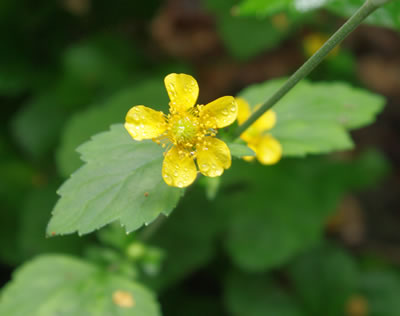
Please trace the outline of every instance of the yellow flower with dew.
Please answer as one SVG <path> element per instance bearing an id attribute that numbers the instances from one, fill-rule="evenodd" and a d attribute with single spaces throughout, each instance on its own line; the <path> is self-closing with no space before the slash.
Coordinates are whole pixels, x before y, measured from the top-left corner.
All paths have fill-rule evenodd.
<path id="1" fill-rule="evenodd" d="M 261 164 L 269 165 L 277 163 L 282 158 L 282 148 L 280 143 L 273 137 L 266 132 L 275 126 L 277 120 L 275 111 L 269 110 L 256 121 L 240 136 L 255 153 L 258 160 Z M 247 101 L 240 97 L 235 99 L 238 105 L 238 123 L 240 125 L 250 117 L 251 113 L 250 107 Z M 252 156 L 247 156 L 243 158 L 249 162 L 255 158 Z"/>
<path id="2" fill-rule="evenodd" d="M 134 140 L 140 141 L 144 139 L 151 139 L 166 148 L 162 169 L 162 176 L 167 185 L 183 188 L 193 183 L 197 176 L 196 160 L 199 171 L 204 175 L 210 177 L 220 176 L 223 172 L 231 166 L 231 155 L 228 146 L 221 140 L 215 137 L 217 133 L 217 129 L 225 127 L 231 124 L 236 120 L 238 113 L 238 107 L 234 98 L 230 96 L 225 96 L 205 105 L 196 105 L 199 92 L 199 88 L 195 79 L 189 75 L 172 73 L 165 77 L 164 82 L 170 99 L 168 115 L 142 105 L 133 106 L 127 113 L 125 127 Z"/>

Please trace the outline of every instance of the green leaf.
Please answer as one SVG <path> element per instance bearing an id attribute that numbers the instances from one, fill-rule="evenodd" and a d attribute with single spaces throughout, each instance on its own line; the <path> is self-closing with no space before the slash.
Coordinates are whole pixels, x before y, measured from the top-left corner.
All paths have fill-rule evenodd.
<path id="1" fill-rule="evenodd" d="M 243 15 L 269 16 L 278 12 L 288 12 L 301 14 L 318 9 L 326 9 L 335 14 L 346 17 L 349 17 L 353 14 L 362 6 L 365 1 L 363 0 L 321 0 L 317 1 L 301 0 L 271 0 L 267 1 L 263 0 L 242 0 L 239 5 L 238 12 Z M 397 1 L 392 1 L 382 7 L 367 18 L 366 22 L 372 24 L 388 27 L 400 30 L 400 22 L 399 18 L 400 10 L 400 3 Z"/>
<path id="2" fill-rule="evenodd" d="M 18 112 L 16 114 L 12 121 L 12 132 L 14 137 L 22 149 L 30 155 L 36 158 L 48 152 L 56 143 L 65 121 L 68 114 L 66 110 L 60 104 L 56 94 L 53 90 L 36 96 L 30 101 Z"/>
<path id="3" fill-rule="evenodd" d="M 275 26 L 268 20 L 262 20 L 250 17 L 233 17 L 228 14 L 223 14 L 217 20 L 218 30 L 222 37 L 224 43 L 228 49 L 232 56 L 240 60 L 246 60 L 257 55 L 264 51 L 270 50 L 282 42 L 287 36 L 291 30 L 288 25 L 283 29 L 281 30 Z"/>
<path id="4" fill-rule="evenodd" d="M 375 269 L 377 268 L 363 271 L 361 278 L 361 283 L 360 292 L 367 301 L 368 307 L 368 315 L 373 316 L 395 316 L 399 314 L 400 308 L 400 302 L 398 298 L 398 293 L 400 293 L 400 276 L 389 269 Z"/>
<path id="5" fill-rule="evenodd" d="M 0 182 L 0 199 L 2 202 L 2 210 L 0 213 L 0 260 L 10 265 L 18 264 L 21 260 L 21 255 L 18 250 L 18 240 L 21 216 L 20 211 L 25 200 L 24 198 L 32 187 L 32 183 L 37 177 L 32 167 L 17 156 L 4 139 L 0 136 L 0 172 L 2 179 Z"/>
<path id="6" fill-rule="evenodd" d="M 278 164 L 267 168 L 256 163 L 249 163 L 238 161 L 227 171 L 224 177 L 220 196 L 216 201 L 218 210 L 225 210 L 225 217 L 227 221 L 228 229 L 225 239 L 225 248 L 235 264 L 241 268 L 250 271 L 262 271 L 276 267 L 290 260 L 293 256 L 318 243 L 322 238 L 326 221 L 336 209 L 342 199 L 351 190 L 356 190 L 370 186 L 375 183 L 387 172 L 386 163 L 374 154 L 369 153 L 354 162 L 343 162 L 324 159 L 311 158 L 305 159 L 285 159 Z"/>
<path id="7" fill-rule="evenodd" d="M 27 263 L 17 270 L 12 280 L 3 290 L 0 297 L 0 314 L 10 316 L 21 316 L 25 315 L 38 316 L 70 315 L 79 316 L 120 316 L 124 315 L 135 316 L 151 316 L 160 315 L 159 307 L 152 293 L 138 283 L 126 279 L 112 274 L 84 261 L 70 257 L 58 255 L 49 255 L 40 257 Z M 117 291 L 122 291 L 127 297 L 131 298 L 132 307 L 124 307 L 118 306 L 114 297 Z"/>
<path id="8" fill-rule="evenodd" d="M 158 110 L 162 110 L 166 108 L 168 104 L 168 98 L 163 83 L 162 78 L 156 77 L 156 78 L 144 80 L 128 87 L 115 94 L 109 98 L 102 104 L 97 104 L 89 109 L 78 114 L 71 119 L 67 124 L 64 131 L 60 147 L 57 153 L 57 160 L 60 173 L 66 177 L 82 165 L 79 156 L 76 152 L 76 148 L 82 143 L 88 140 L 93 135 L 106 129 L 112 124 L 118 123 L 124 120 L 126 114 L 131 107 L 138 104 L 146 105 Z"/>
<path id="9" fill-rule="evenodd" d="M 255 154 L 253 150 L 249 148 L 246 144 L 234 142 L 232 143 L 227 143 L 228 146 L 230 150 L 232 156 L 237 158 L 241 158 L 245 156 L 255 156 Z"/>
<path id="10" fill-rule="evenodd" d="M 233 0 L 206 0 L 206 7 L 216 15 L 217 30 L 221 36 L 222 40 L 230 54 L 235 58 L 241 60 L 245 60 L 276 47 L 292 33 L 297 27 L 301 15 L 289 15 L 281 16 L 276 19 L 261 19 L 251 16 L 237 16 L 234 13 L 237 8 L 237 1 Z"/>
<path id="11" fill-rule="evenodd" d="M 308 312 L 307 315 L 321 315 L 332 316 L 343 315 L 345 311 L 346 305 L 351 296 L 357 292 L 359 277 L 358 269 L 352 257 L 344 251 L 338 248 L 327 245 L 310 251 L 296 259 L 289 269 L 289 273 L 293 284 L 298 296 L 302 298 L 303 304 Z"/>
<path id="12" fill-rule="evenodd" d="M 224 296 L 224 301 L 227 308 L 231 315 L 238 316 L 263 316 L 267 315 L 292 316 L 298 316 L 302 315 L 299 307 L 295 300 L 273 282 L 268 276 L 262 275 L 248 275 L 238 272 L 235 273 L 231 272 L 228 277 L 225 283 Z"/>
<path id="13" fill-rule="evenodd" d="M 193 273 L 208 263 L 213 257 L 216 251 L 218 234 L 222 231 L 225 226 L 226 221 L 224 217 L 224 213 L 214 207 L 214 201 L 207 200 L 202 189 L 198 186 L 193 186 L 189 194 L 184 197 L 166 223 L 160 227 L 151 240 L 151 244 L 156 246 L 165 251 L 166 256 L 159 274 L 151 276 L 145 278 L 146 283 L 158 291 L 165 290 Z"/>
<path id="14" fill-rule="evenodd" d="M 18 225 L 17 248 L 13 250 L 18 252 L 23 260 L 29 259 L 36 255 L 44 253 L 62 253 L 78 255 L 82 252 L 82 248 L 88 244 L 86 238 L 80 238 L 77 236 L 65 236 L 62 238 L 46 238 L 45 231 L 52 208 L 57 199 L 56 192 L 57 186 L 54 183 L 31 191 L 25 195 L 23 204 L 20 210 L 20 217 Z"/>
<path id="15" fill-rule="evenodd" d="M 59 190 L 60 198 L 55 207 L 47 231 L 49 235 L 74 233 L 87 234 L 107 224 L 118 220 L 128 233 L 133 231 L 157 218 L 160 213 L 168 215 L 173 209 L 184 191 L 166 185 L 161 176 L 161 169 L 163 158 L 163 149 L 152 141 L 135 141 L 131 138 L 122 125 L 113 125 L 110 130 L 96 135 L 90 141 L 77 148 L 86 164 L 74 173 Z"/>
<path id="16" fill-rule="evenodd" d="M 383 97 L 364 90 L 352 87 L 345 83 L 332 83 L 328 82 L 314 83 L 302 81 L 287 94 L 273 109 L 277 115 L 277 125 L 269 132 L 281 142 L 284 156 L 304 156 L 308 154 L 324 153 L 352 148 L 353 144 L 347 131 L 364 126 L 373 122 L 377 114 L 382 110 L 385 101 Z M 278 90 L 283 82 L 282 78 L 251 86 L 239 94 L 249 102 L 252 108 L 261 103 Z"/>

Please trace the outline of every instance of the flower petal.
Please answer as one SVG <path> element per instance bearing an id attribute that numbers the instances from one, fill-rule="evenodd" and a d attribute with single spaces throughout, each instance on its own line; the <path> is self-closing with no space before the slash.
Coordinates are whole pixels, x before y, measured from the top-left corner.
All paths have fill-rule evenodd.
<path id="1" fill-rule="evenodd" d="M 275 126 L 277 119 L 276 114 L 273 110 L 269 110 L 261 116 L 257 121 L 252 124 L 252 128 L 253 127 L 260 132 L 266 131 L 271 129 Z"/>
<path id="2" fill-rule="evenodd" d="M 227 126 L 231 124 L 236 120 L 238 113 L 238 106 L 235 100 L 232 96 L 224 96 L 214 101 L 209 103 L 200 109 L 200 118 L 204 121 L 207 126 L 214 128 L 222 128 Z"/>
<path id="3" fill-rule="evenodd" d="M 244 156 L 243 159 L 248 162 L 249 162 L 253 161 L 256 157 L 254 156 Z M 248 147 L 254 151 L 254 153 L 256 153 L 257 147 L 253 144 L 248 144 Z"/>
<path id="4" fill-rule="evenodd" d="M 238 97 L 234 99 L 236 100 L 238 107 L 238 114 L 237 118 L 238 120 L 238 124 L 240 125 L 246 120 L 250 117 L 251 113 L 250 107 L 248 103 L 245 99 Z"/>
<path id="5" fill-rule="evenodd" d="M 124 126 L 132 137 L 134 139 L 139 141 L 145 139 L 150 139 L 155 138 L 161 135 L 166 130 L 167 126 L 163 113 L 141 105 L 130 108 L 126 116 L 126 122 Z"/>
<path id="6" fill-rule="evenodd" d="M 267 165 L 275 164 L 276 163 L 281 159 L 282 155 L 282 147 L 281 145 L 276 139 L 269 135 L 266 135 L 262 137 L 260 141 L 255 147 L 256 156 L 260 163 Z"/>
<path id="7" fill-rule="evenodd" d="M 162 176 L 164 180 L 168 185 L 181 188 L 186 187 L 193 183 L 196 178 L 197 174 L 197 170 L 193 158 L 184 153 L 180 153 L 179 148 L 175 146 L 166 153 L 163 163 L 162 170 Z"/>
<path id="8" fill-rule="evenodd" d="M 189 109 L 193 107 L 197 100 L 199 93 L 199 88 L 196 80 L 192 76 L 184 74 L 179 74 L 173 73 L 166 76 L 164 80 L 165 86 L 169 96 L 170 100 L 170 109 L 177 111 L 184 111 Z"/>
<path id="9" fill-rule="evenodd" d="M 204 145 L 197 149 L 197 161 L 200 172 L 204 175 L 210 177 L 216 177 L 222 175 L 224 169 L 228 169 L 231 165 L 231 156 L 230 151 L 227 145 L 222 141 L 214 137 L 209 136 L 205 138 L 205 145 Z"/>

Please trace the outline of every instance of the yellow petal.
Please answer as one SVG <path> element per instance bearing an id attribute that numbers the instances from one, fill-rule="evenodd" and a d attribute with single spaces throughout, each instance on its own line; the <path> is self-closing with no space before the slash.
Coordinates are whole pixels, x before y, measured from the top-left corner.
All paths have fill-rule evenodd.
<path id="1" fill-rule="evenodd" d="M 230 96 L 224 96 L 208 104 L 201 108 L 200 113 L 200 118 L 204 123 L 210 127 L 221 128 L 225 127 L 231 124 L 236 120 L 238 113 L 238 106 L 234 98 Z"/>
<path id="2" fill-rule="evenodd" d="M 202 174 L 206 176 L 212 177 L 216 177 L 222 175 L 224 169 L 228 169 L 231 165 L 231 156 L 230 151 L 227 145 L 222 141 L 216 138 L 210 136 L 205 138 L 205 145 L 204 145 L 197 149 L 197 161 L 199 169 Z"/>
<path id="3" fill-rule="evenodd" d="M 266 131 L 271 129 L 275 126 L 277 119 L 276 114 L 273 110 L 269 110 L 261 116 L 257 121 L 252 124 L 252 128 L 253 126 L 257 131 L 261 132 Z"/>
<path id="4" fill-rule="evenodd" d="M 269 165 L 277 163 L 281 158 L 282 156 L 282 147 L 281 145 L 276 139 L 269 135 L 266 135 L 261 138 L 260 142 L 256 145 L 255 150 L 257 158 L 262 164 Z"/>
<path id="5" fill-rule="evenodd" d="M 196 81 L 192 76 L 184 74 L 179 74 L 173 73 L 166 76 L 164 80 L 165 86 L 169 96 L 170 100 L 170 108 L 174 111 L 184 111 L 193 107 L 197 100 L 199 93 L 199 89 L 198 85 Z"/>
<path id="6" fill-rule="evenodd" d="M 248 162 L 249 162 L 253 161 L 256 157 L 254 156 L 244 156 L 243 159 Z M 253 144 L 252 144 L 248 144 L 248 147 L 254 151 L 255 154 L 257 149 Z"/>
<path id="7" fill-rule="evenodd" d="M 139 141 L 145 139 L 150 139 L 155 138 L 161 135 L 166 130 L 167 126 L 163 113 L 141 105 L 130 108 L 126 116 L 126 122 L 124 126 L 132 137 L 134 139 Z"/>
<path id="8" fill-rule="evenodd" d="M 193 183 L 196 178 L 197 174 L 197 170 L 193 158 L 184 153 L 180 153 L 178 147 L 175 146 L 166 153 L 163 163 L 162 172 L 162 176 L 164 180 L 168 185 L 181 188 L 186 187 Z"/>
<path id="9" fill-rule="evenodd" d="M 238 124 L 240 125 L 246 120 L 250 117 L 251 112 L 250 107 L 248 103 L 245 99 L 239 97 L 234 99 L 236 100 L 238 107 L 238 115 L 237 120 L 238 118 Z"/>

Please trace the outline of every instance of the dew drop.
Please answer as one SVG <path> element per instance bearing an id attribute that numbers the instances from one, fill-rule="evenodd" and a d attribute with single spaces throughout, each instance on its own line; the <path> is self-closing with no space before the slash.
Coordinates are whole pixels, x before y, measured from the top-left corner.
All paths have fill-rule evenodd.
<path id="1" fill-rule="evenodd" d="M 226 116 L 227 114 L 228 116 L 228 112 L 225 108 L 222 112 L 222 114 Z"/>
<path id="2" fill-rule="evenodd" d="M 168 174 L 164 174 L 163 177 L 166 183 L 169 185 L 172 183 L 172 179 L 171 178 Z"/>
<path id="3" fill-rule="evenodd" d="M 234 113 L 236 112 L 237 108 L 234 106 L 231 107 L 231 112 Z"/>
<path id="4" fill-rule="evenodd" d="M 204 162 L 201 166 L 203 170 L 203 171 L 207 172 L 209 169 L 209 165 L 205 163 Z"/>

